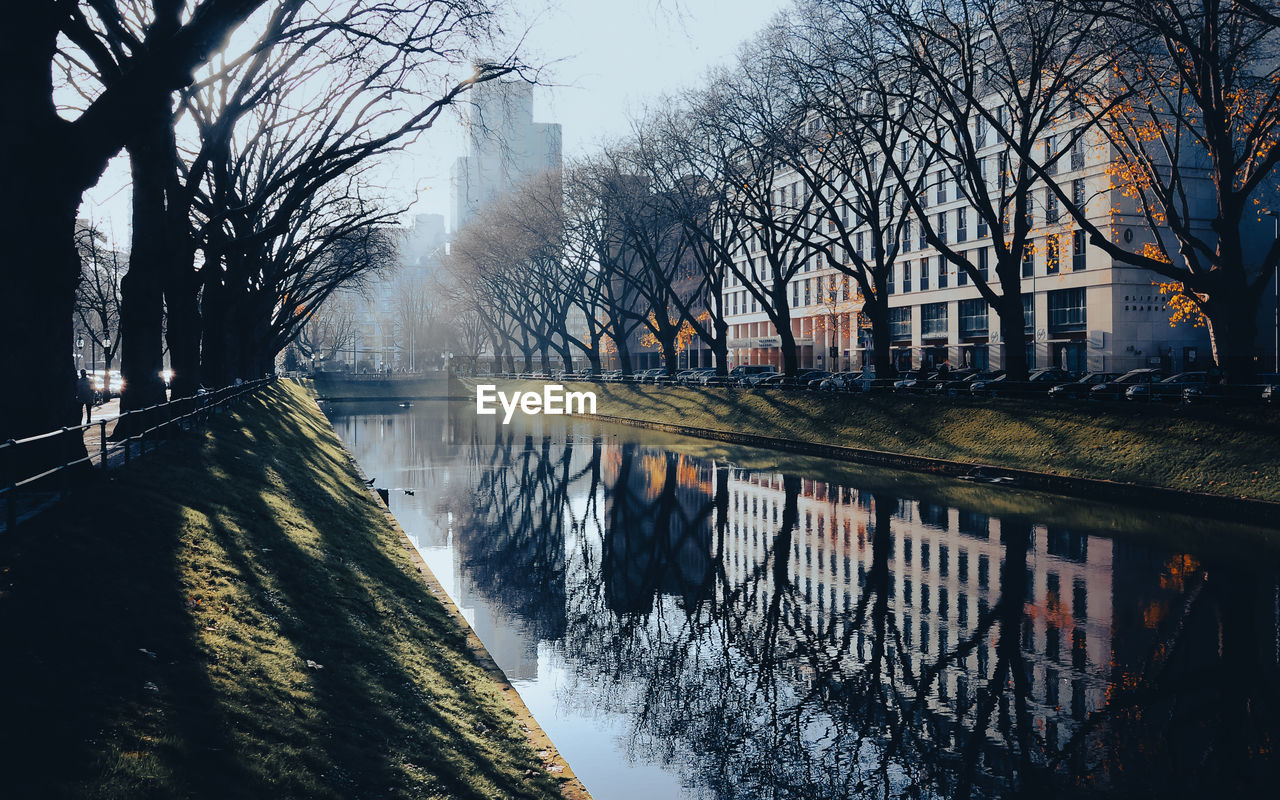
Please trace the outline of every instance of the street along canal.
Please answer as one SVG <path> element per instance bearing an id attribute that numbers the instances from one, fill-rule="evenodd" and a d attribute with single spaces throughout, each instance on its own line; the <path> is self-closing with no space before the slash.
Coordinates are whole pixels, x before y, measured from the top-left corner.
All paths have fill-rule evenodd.
<path id="1" fill-rule="evenodd" d="M 826 461 L 566 418 L 476 419 L 473 405 L 437 402 L 406 409 L 364 402 L 326 406 L 334 427 L 377 486 L 391 488 L 391 508 L 425 559 L 589 791 L 597 798 L 1080 797 L 1262 796 L 1275 786 L 1280 647 L 1280 531 Z"/>

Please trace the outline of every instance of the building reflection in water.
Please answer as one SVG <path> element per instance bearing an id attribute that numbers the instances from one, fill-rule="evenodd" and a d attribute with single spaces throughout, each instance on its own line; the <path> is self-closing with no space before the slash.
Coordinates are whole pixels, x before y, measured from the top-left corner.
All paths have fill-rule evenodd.
<path id="1" fill-rule="evenodd" d="M 452 463 L 455 480 L 441 490 L 437 505 L 450 508 L 460 587 L 502 620 L 503 636 L 521 639 L 526 654 L 547 646 L 586 690 L 562 698 L 624 713 L 631 721 L 630 750 L 679 773 L 690 797 L 1043 796 L 1101 791 L 1123 796 L 1212 796 L 1229 786 L 1249 791 L 1275 778 L 1278 592 L 1275 570 L 1257 572 L 1022 518 L 925 502 L 906 490 L 869 490 L 705 460 L 583 426 L 532 425 L 520 433 L 477 427 L 472 419 L 451 430 L 452 454 L 430 453 L 433 464 Z"/>

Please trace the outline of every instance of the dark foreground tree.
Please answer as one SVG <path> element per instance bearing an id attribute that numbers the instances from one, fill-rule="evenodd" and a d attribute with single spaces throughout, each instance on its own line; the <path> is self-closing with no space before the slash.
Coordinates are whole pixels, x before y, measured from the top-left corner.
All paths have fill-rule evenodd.
<path id="1" fill-rule="evenodd" d="M 192 71 L 207 60 L 234 28 L 262 4 L 262 0 L 208 0 L 192 3 L 175 0 L 86 2 L 8 3 L 0 33 L 0 89 L 6 100 L 0 107 L 0 235 L 6 243 L 0 266 L 0 336 L 9 344 L 0 356 L 0 370 L 21 389 L 0 391 L 0 440 L 43 432 L 69 423 L 76 415 L 73 403 L 72 321 L 79 261 L 75 246 L 76 216 L 83 192 L 97 182 L 109 161 L 137 129 L 141 105 L 160 91 L 172 91 L 192 81 Z M 59 108 L 55 96 L 55 62 L 65 50 L 106 51 L 115 67 L 102 72 L 79 113 Z M 145 5 L 152 23 L 138 34 L 139 47 L 127 47 L 118 37 L 128 8 Z"/>

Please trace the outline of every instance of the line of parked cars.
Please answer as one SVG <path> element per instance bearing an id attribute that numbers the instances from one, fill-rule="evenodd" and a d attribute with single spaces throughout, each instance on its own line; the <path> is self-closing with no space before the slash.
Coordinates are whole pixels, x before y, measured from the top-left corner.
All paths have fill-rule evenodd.
<path id="1" fill-rule="evenodd" d="M 594 370 L 511 373 L 502 373 L 497 377 L 715 387 L 720 386 L 766 389 L 800 389 L 830 392 L 862 391 L 867 388 L 899 392 L 941 394 L 948 396 L 1013 397 L 1046 396 L 1053 399 L 1087 399 L 1230 404 L 1280 401 L 1280 373 L 1260 373 L 1257 383 L 1247 385 L 1214 383 L 1207 371 L 1187 371 L 1170 374 L 1155 368 L 1142 368 L 1123 373 L 1097 371 L 1078 376 L 1056 367 L 1033 370 L 1025 381 L 1013 381 L 1002 371 L 948 370 L 908 373 L 894 380 L 866 380 L 862 372 L 833 372 L 815 369 L 801 370 L 795 377 L 787 377 L 770 365 L 741 365 L 720 376 L 710 367 L 686 369 L 670 376 L 665 368 L 651 368 L 625 376 L 621 370 L 603 371 Z"/>

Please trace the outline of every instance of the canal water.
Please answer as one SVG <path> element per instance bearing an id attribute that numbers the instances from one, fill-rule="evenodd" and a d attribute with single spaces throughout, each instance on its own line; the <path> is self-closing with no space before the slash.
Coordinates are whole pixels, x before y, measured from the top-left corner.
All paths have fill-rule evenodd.
<path id="1" fill-rule="evenodd" d="M 409 409 L 365 403 L 327 406 L 334 427 L 377 486 L 391 488 L 391 507 L 428 564 L 596 800 L 641 798 L 1058 797 L 1274 797 L 1280 680 L 1280 557 L 1272 530 L 775 453 L 569 418 L 477 419 L 471 404 L 419 403 Z"/>

